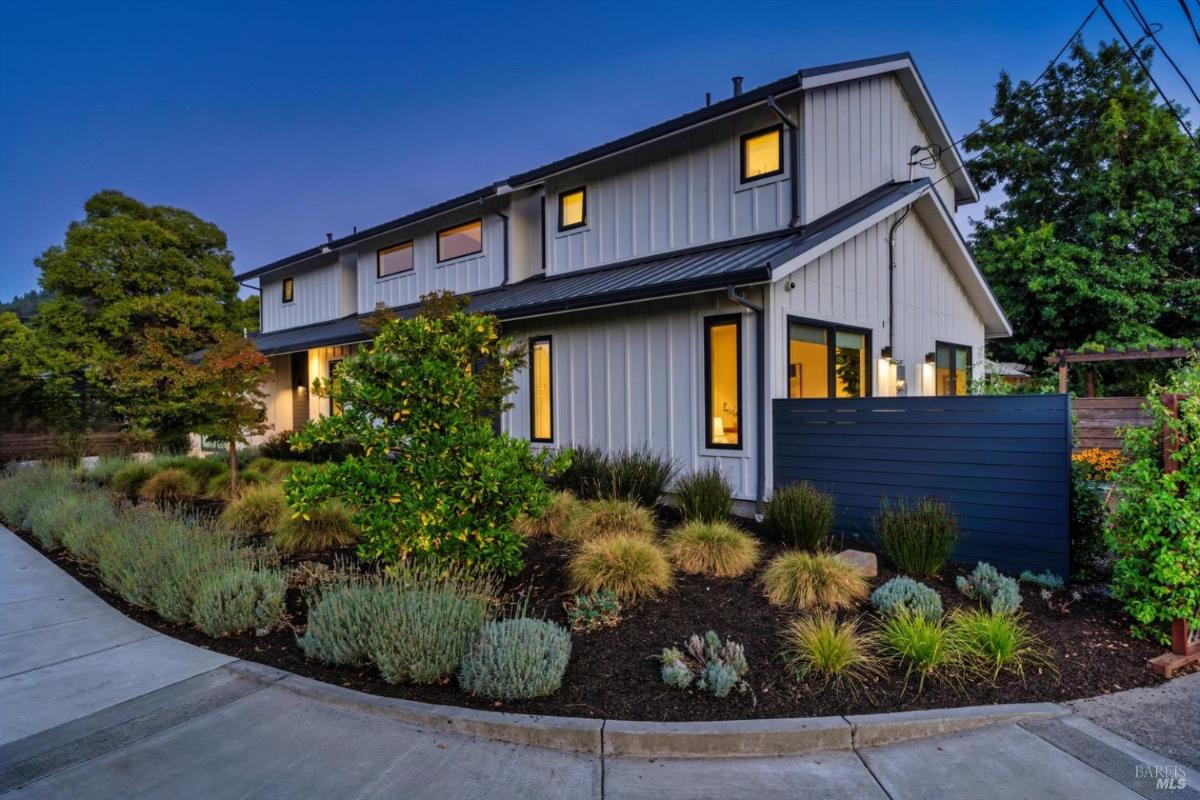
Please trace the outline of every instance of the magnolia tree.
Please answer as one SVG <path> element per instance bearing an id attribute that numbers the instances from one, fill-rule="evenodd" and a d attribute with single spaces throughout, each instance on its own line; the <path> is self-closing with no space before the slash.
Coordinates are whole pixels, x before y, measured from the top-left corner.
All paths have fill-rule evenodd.
<path id="1" fill-rule="evenodd" d="M 350 444 L 354 453 L 341 462 L 299 468 L 284 483 L 290 506 L 300 515 L 327 501 L 338 500 L 354 509 L 354 521 L 363 533 L 358 553 L 363 559 L 453 561 L 509 573 L 520 570 L 523 539 L 511 529 L 513 520 L 522 512 L 538 514 L 549 499 L 544 478 L 558 470 L 558 457 L 534 452 L 528 442 L 494 432 L 494 415 L 505 409 L 515 372 L 524 365 L 522 350 L 510 339 L 500 337 L 498 320 L 490 316 L 466 313 L 461 303 L 440 295 L 424 298 L 422 311 L 410 320 L 379 314 L 371 323 L 376 336 L 372 345 L 340 363 L 334 381 L 314 380 L 314 392 L 330 398 L 341 413 L 313 422 L 292 438 L 293 447 L 301 452 L 318 444 Z"/>

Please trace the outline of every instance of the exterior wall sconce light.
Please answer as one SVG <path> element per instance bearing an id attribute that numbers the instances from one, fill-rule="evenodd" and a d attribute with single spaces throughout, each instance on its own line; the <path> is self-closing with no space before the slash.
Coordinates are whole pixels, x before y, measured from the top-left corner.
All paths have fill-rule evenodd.
<path id="1" fill-rule="evenodd" d="M 889 345 L 883 347 L 881 351 L 881 359 L 888 361 L 894 361 L 893 356 L 892 347 Z"/>
<path id="2" fill-rule="evenodd" d="M 934 365 L 936 358 L 936 353 L 932 351 L 925 354 L 925 363 L 929 365 Z"/>

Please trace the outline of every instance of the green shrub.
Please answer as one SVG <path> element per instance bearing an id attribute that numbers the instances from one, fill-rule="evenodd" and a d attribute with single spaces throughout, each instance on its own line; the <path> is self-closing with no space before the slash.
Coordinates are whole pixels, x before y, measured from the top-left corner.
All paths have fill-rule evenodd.
<path id="1" fill-rule="evenodd" d="M 737 577 L 752 569 L 759 560 L 759 544 L 753 536 L 726 522 L 706 522 L 697 520 L 687 523 L 671 532 L 668 538 L 668 547 L 673 562 L 685 573 L 709 575 L 717 577 Z"/>
<path id="2" fill-rule="evenodd" d="M 51 469 L 45 467 L 11 468 L 0 471 L 0 519 L 12 527 L 25 528 L 25 516 L 31 504 L 44 493 L 51 491 L 51 485 L 64 486 L 68 483 L 66 477 L 57 477 Z"/>
<path id="3" fill-rule="evenodd" d="M 1000 574 L 996 569 L 984 562 L 980 562 L 968 577 L 959 576 L 956 580 L 956 587 L 968 598 L 987 602 L 993 611 L 1003 614 L 1016 612 L 1022 600 L 1017 582 L 1011 578 Z"/>
<path id="4" fill-rule="evenodd" d="M 949 624 L 954 640 L 959 643 L 966 657 L 987 668 L 995 679 L 1001 671 L 1007 669 L 1024 678 L 1026 666 L 1034 665 L 1053 669 L 1053 665 L 1046 648 L 1037 637 L 1033 635 L 1018 616 L 978 610 L 960 610 L 951 616 Z"/>
<path id="5" fill-rule="evenodd" d="M 182 468 L 170 467 L 155 474 L 145 481 L 139 490 L 138 495 L 144 500 L 161 503 L 177 503 L 194 498 L 199 494 L 200 488 L 196 480 Z"/>
<path id="6" fill-rule="evenodd" d="M 90 468 L 80 470 L 79 477 L 84 481 L 106 487 L 111 485 L 113 479 L 116 474 L 134 462 L 130 456 L 119 456 L 107 455 L 99 457 L 94 465 Z"/>
<path id="7" fill-rule="evenodd" d="M 1105 500 L 1105 491 L 1100 482 L 1094 478 L 1094 469 L 1088 462 L 1072 460 L 1071 466 L 1070 523 L 1070 544 L 1071 572 L 1074 580 L 1082 582 L 1090 581 L 1102 576 L 1105 572 L 1103 561 L 1108 552 L 1105 530 L 1108 519 L 1108 510 Z"/>
<path id="8" fill-rule="evenodd" d="M 1117 559 L 1113 567 L 1112 592 L 1134 619 L 1133 633 L 1169 644 L 1171 620 L 1183 618 L 1191 629 L 1200 628 L 1200 358 L 1193 357 L 1173 373 L 1165 386 L 1155 386 L 1146 404 L 1156 421 L 1152 427 L 1127 429 L 1124 442 L 1130 459 L 1114 476 L 1120 498 L 1108 533 L 1110 546 Z M 1172 457 L 1172 472 L 1162 468 L 1164 426 L 1178 447 Z M 1180 395 L 1177 417 L 1161 402 L 1160 394 Z"/>
<path id="9" fill-rule="evenodd" d="M 112 526 L 98 532 L 94 547 L 98 572 L 103 583 L 129 603 L 144 608 L 153 609 L 158 592 L 167 570 L 168 558 L 172 549 L 185 533 L 186 525 L 183 521 L 161 512 L 149 504 L 121 511 Z"/>
<path id="10" fill-rule="evenodd" d="M 124 495 L 128 499 L 132 500 L 138 497 L 143 484 L 160 470 L 151 462 L 139 462 L 135 461 L 118 470 L 112 477 L 110 484 L 113 490 Z"/>
<path id="11" fill-rule="evenodd" d="M 428 567 L 403 567 L 383 584 L 374 606 L 375 612 L 369 635 L 369 654 L 385 680 L 391 683 L 434 683 L 454 674 L 485 621 L 489 603 L 495 593 L 495 584 L 485 577 L 451 566 L 443 569 Z"/>
<path id="12" fill-rule="evenodd" d="M 348 510 L 337 501 L 311 508 L 305 512 L 286 515 L 272 539 L 276 548 L 286 554 L 322 552 L 352 546 L 358 539 L 358 534 Z"/>
<path id="13" fill-rule="evenodd" d="M 264 438 L 258 448 L 262 458 L 278 461 L 302 458 L 300 454 L 294 453 L 289 442 L 295 431 L 290 430 L 283 430 L 271 434 Z"/>
<path id="14" fill-rule="evenodd" d="M 878 662 L 872 651 L 876 644 L 874 635 L 860 631 L 858 621 L 852 620 L 840 623 L 831 612 L 820 612 L 794 620 L 788 625 L 783 635 L 785 643 L 783 654 L 788 665 L 800 679 L 804 679 L 812 675 L 836 682 L 848 681 L 856 684 L 880 673 Z"/>
<path id="15" fill-rule="evenodd" d="M 673 492 L 677 507 L 685 521 L 696 520 L 710 522 L 726 522 L 731 515 L 733 502 L 733 488 L 718 468 L 712 467 L 679 478 L 675 483 Z"/>
<path id="16" fill-rule="evenodd" d="M 775 605 L 801 609 L 816 608 L 834 609 L 850 607 L 866 598 L 869 588 L 866 579 L 858 569 L 832 554 L 823 552 L 787 551 L 775 557 L 768 565 L 762 578 L 768 600 Z"/>
<path id="17" fill-rule="evenodd" d="M 207 497 L 232 501 L 236 498 L 231 486 L 231 476 L 227 464 L 222 471 L 209 479 L 204 488 L 204 493 Z M 238 478 L 238 496 L 252 487 L 263 485 L 267 483 L 260 474 L 253 472 L 240 472 Z"/>
<path id="18" fill-rule="evenodd" d="M 572 630 L 579 631 L 591 631 L 606 627 L 612 627 L 619 623 L 621 606 L 615 594 L 607 589 L 595 593 L 576 595 L 566 605 L 567 620 Z"/>
<path id="19" fill-rule="evenodd" d="M 818 490 L 805 481 L 773 491 L 767 502 L 764 511 L 764 524 L 770 535 L 788 546 L 812 551 L 821 548 L 829 535 L 834 517 L 834 502 L 832 496 Z"/>
<path id="20" fill-rule="evenodd" d="M 182 527 L 171 526 L 167 528 L 174 536 L 159 538 L 162 555 L 159 562 L 162 571 L 156 582 L 152 600 L 154 610 L 166 620 L 179 624 L 195 619 L 194 606 L 197 595 L 212 574 L 226 570 L 239 563 L 245 557 L 238 553 L 232 540 L 206 523 L 190 521 Z"/>
<path id="21" fill-rule="evenodd" d="M 61 529 L 60 535 L 61 545 L 76 558 L 83 562 L 94 563 L 97 557 L 97 543 L 101 536 L 116 526 L 118 517 L 109 499 L 104 493 L 96 491 L 86 491 L 79 493 L 84 506 L 77 518 L 69 520 Z"/>
<path id="22" fill-rule="evenodd" d="M 214 476 L 228 473 L 228 463 L 218 458 L 209 457 L 205 458 L 191 458 L 181 467 L 195 480 L 198 487 L 205 487 Z"/>
<path id="23" fill-rule="evenodd" d="M 648 509 L 625 500 L 602 499 L 582 502 L 567 518 L 566 523 L 562 528 L 562 535 L 567 541 L 582 543 L 613 535 L 638 536 L 652 540 L 657 533 L 657 521 L 653 513 Z"/>
<path id="24" fill-rule="evenodd" d="M 1028 570 L 1021 572 L 1018 581 L 1024 583 L 1029 583 L 1048 590 L 1053 591 L 1064 589 L 1065 583 L 1061 577 L 1049 570 L 1047 570 L 1039 574 L 1035 574 Z"/>
<path id="25" fill-rule="evenodd" d="M 264 632 L 274 627 L 283 620 L 286 579 L 284 572 L 269 568 L 256 568 L 249 564 L 235 564 L 220 570 L 215 570 L 204 576 L 195 595 L 192 612 L 193 621 L 200 630 L 210 637 L 217 638 L 249 631 Z"/>
<path id="26" fill-rule="evenodd" d="M 884 618 L 878 630 L 881 649 L 886 658 L 899 662 L 906 670 L 906 682 L 915 673 L 918 677 L 918 693 L 923 690 L 925 679 L 934 673 L 953 680 L 962 669 L 962 648 L 941 620 L 934 620 L 904 609 L 900 613 Z"/>
<path id="27" fill-rule="evenodd" d="M 874 529 L 884 553 L 901 572 L 922 577 L 935 576 L 950 557 L 958 540 L 958 528 L 956 519 L 945 504 L 932 498 L 923 498 L 913 505 L 901 497 L 894 505 L 885 500 L 874 520 Z"/>
<path id="28" fill-rule="evenodd" d="M 684 652 L 674 648 L 665 648 L 660 657 L 660 673 L 664 683 L 673 688 L 687 688 L 695 680 L 697 688 L 720 698 L 727 696 L 734 687 L 745 692 L 749 687 L 744 679 L 749 670 L 742 646 L 730 640 L 722 641 L 714 631 L 709 630 L 704 637 L 694 634 L 689 638 Z"/>
<path id="29" fill-rule="evenodd" d="M 61 532 L 72 522 L 79 519 L 85 511 L 86 506 L 78 489 L 72 486 L 65 486 L 51 483 L 34 497 L 25 514 L 25 527 L 32 532 L 44 549 L 53 550 L 62 546 Z"/>
<path id="30" fill-rule="evenodd" d="M 602 487 L 602 495 L 610 499 L 627 500 L 651 509 L 665 491 L 675 473 L 676 469 L 671 459 L 659 456 L 647 449 L 616 453 L 608 458 L 606 482 Z"/>
<path id="31" fill-rule="evenodd" d="M 279 483 L 291 473 L 295 465 L 294 463 L 265 457 L 253 460 L 238 476 L 253 475 L 265 482 Z"/>
<path id="32" fill-rule="evenodd" d="M 372 624 L 377 612 L 378 600 L 386 589 L 378 581 L 357 579 L 334 582 L 309 601 L 307 626 L 303 635 L 298 640 L 307 657 L 333 664 L 353 665 L 369 662 Z"/>
<path id="33" fill-rule="evenodd" d="M 280 528 L 287 516 L 286 500 L 282 488 L 277 485 L 264 485 L 247 487 L 239 497 L 229 502 L 220 516 L 221 523 L 229 529 L 246 535 L 257 536 L 273 534 Z"/>
<path id="34" fill-rule="evenodd" d="M 569 526 L 581 507 L 579 501 L 567 490 L 553 492 L 549 502 L 541 513 L 533 515 L 524 512 L 514 520 L 513 528 L 524 537 L 548 536 L 559 539 L 567 538 L 567 531 Z"/>
<path id="35" fill-rule="evenodd" d="M 572 591 L 590 593 L 605 590 L 611 591 L 619 600 L 633 600 L 655 596 L 673 586 L 674 580 L 670 563 L 660 547 L 642 535 L 622 533 L 584 542 L 569 564 L 568 570 Z"/>
<path id="36" fill-rule="evenodd" d="M 525 699 L 553 694 L 560 686 L 571 654 L 571 638 L 567 631 L 551 622 L 526 618 L 516 618 L 486 623 L 462 662 L 458 675 L 459 685 L 472 694 L 499 700 Z"/>
<path id="37" fill-rule="evenodd" d="M 890 580 L 871 593 L 870 600 L 872 605 L 882 616 L 890 616 L 906 611 L 919 615 L 931 620 L 939 620 L 943 614 L 943 604 L 937 591 L 906 576 L 899 576 Z"/>
<path id="38" fill-rule="evenodd" d="M 608 459 L 605 453 L 598 448 L 582 446 L 565 449 L 562 454 L 569 459 L 569 463 L 553 481 L 559 488 L 570 492 L 581 500 L 594 500 L 602 497 L 602 488 L 608 484 Z"/>

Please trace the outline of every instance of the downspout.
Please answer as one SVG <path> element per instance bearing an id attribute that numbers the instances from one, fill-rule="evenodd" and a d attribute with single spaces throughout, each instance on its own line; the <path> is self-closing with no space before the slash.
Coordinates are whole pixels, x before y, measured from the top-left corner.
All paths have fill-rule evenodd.
<path id="1" fill-rule="evenodd" d="M 896 231 L 906 220 L 912 211 L 912 204 L 909 204 L 899 218 L 894 222 L 890 228 L 888 239 L 889 279 L 888 284 L 889 294 L 888 317 L 888 354 L 891 359 L 895 361 L 894 322 L 894 293 L 895 271 L 897 266 L 895 255 Z"/>
<path id="2" fill-rule="evenodd" d="M 757 449 L 756 456 L 757 481 L 756 502 L 759 506 L 766 501 L 765 446 L 765 323 L 763 307 L 738 294 L 734 286 L 730 284 L 725 292 L 730 301 L 753 312 L 756 317 L 756 344 L 758 357 L 756 365 L 756 445 Z"/>
<path id="3" fill-rule="evenodd" d="M 503 220 L 503 273 L 502 280 L 499 286 L 503 287 L 508 285 L 510 277 L 509 254 L 509 233 L 510 223 L 509 216 L 485 204 L 483 198 L 478 200 L 478 205 L 484 210 L 494 214 Z"/>
<path id="4" fill-rule="evenodd" d="M 800 226 L 800 191 L 798 173 L 801 155 L 800 150 L 800 139 L 798 127 L 798 123 L 779 107 L 773 95 L 769 95 L 766 102 L 767 106 L 776 113 L 784 124 L 789 129 L 792 148 L 789 169 L 791 216 L 789 227 L 796 228 Z"/>

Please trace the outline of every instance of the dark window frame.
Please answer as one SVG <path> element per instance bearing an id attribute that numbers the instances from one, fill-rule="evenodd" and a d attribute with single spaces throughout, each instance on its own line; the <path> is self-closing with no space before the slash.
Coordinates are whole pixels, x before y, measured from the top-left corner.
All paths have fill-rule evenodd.
<path id="1" fill-rule="evenodd" d="M 562 232 L 581 228 L 587 225 L 587 189 L 586 185 L 563 191 L 558 194 L 558 231 Z M 582 193 L 582 213 L 580 222 L 564 225 L 563 221 L 564 217 L 564 200 L 568 196 L 577 193 Z"/>
<path id="2" fill-rule="evenodd" d="M 973 350 L 972 346 L 941 340 L 935 340 L 934 381 L 935 396 L 965 396 L 969 393 L 969 385 L 973 371 L 972 366 Z M 954 390 L 952 394 L 941 394 L 937 375 L 937 351 L 944 347 L 950 349 L 951 355 L 949 362 L 950 374 L 950 383 Z M 957 391 L 957 369 L 955 356 L 958 349 L 966 350 L 966 360 L 968 375 L 968 390 L 966 394 L 959 395 Z"/>
<path id="3" fill-rule="evenodd" d="M 705 449 L 728 450 L 743 450 L 747 431 L 743 423 L 745 418 L 743 405 L 744 383 L 743 375 L 744 367 L 742 317 L 740 313 L 705 316 L 703 324 L 704 350 L 703 385 L 705 409 L 703 423 L 703 440 Z M 736 346 L 737 408 L 738 442 L 734 444 L 726 443 L 717 443 L 712 441 L 713 399 L 712 351 L 712 328 L 727 325 L 732 323 L 736 326 Z"/>
<path id="4" fill-rule="evenodd" d="M 553 337 L 549 334 L 534 336 L 529 339 L 529 433 L 531 442 L 540 443 L 553 443 L 555 430 L 554 397 Z M 550 435 L 548 439 L 535 436 L 536 426 L 536 399 L 535 364 L 534 353 L 536 345 L 543 342 L 547 344 L 549 357 L 547 361 L 549 393 Z"/>
<path id="5" fill-rule="evenodd" d="M 377 280 L 386 279 L 413 272 L 415 271 L 415 241 L 410 239 L 396 244 L 378 249 L 376 253 L 377 259 Z M 382 274 L 382 257 L 386 250 L 388 252 L 402 248 L 407 245 L 412 252 L 412 265 L 406 269 L 386 274 Z"/>
<path id="6" fill-rule="evenodd" d="M 739 171 L 741 184 L 752 183 L 764 179 L 779 175 L 785 172 L 785 159 L 784 132 L 782 123 L 777 124 L 743 134 L 739 141 Z M 779 166 L 776 170 L 752 176 L 747 176 L 747 157 L 746 147 L 749 140 L 771 132 L 777 132 L 779 152 Z"/>
<path id="7" fill-rule="evenodd" d="M 294 283 L 294 278 L 290 276 L 282 279 L 281 286 L 281 303 L 286 304 L 293 303 L 295 298 Z"/>
<path id="8" fill-rule="evenodd" d="M 836 332 L 842 331 L 864 335 L 867 361 L 864 379 L 865 383 L 865 393 L 862 397 L 873 397 L 872 339 L 872 329 L 856 326 L 811 319 L 792 315 L 788 315 L 786 319 L 784 353 L 785 396 L 789 399 L 803 399 L 791 397 L 786 387 L 789 379 L 790 361 L 790 325 L 794 323 L 825 330 L 827 337 L 827 378 L 828 394 L 826 399 L 839 399 L 843 400 L 855 398 L 837 398 L 836 393 Z"/>
<path id="9" fill-rule="evenodd" d="M 484 253 L 484 228 L 481 217 L 437 229 L 435 236 L 435 256 L 438 264 L 451 262 Z M 442 258 L 442 236 L 445 232 L 478 224 L 480 232 L 480 241 L 478 250 L 465 253 L 446 258 Z"/>

